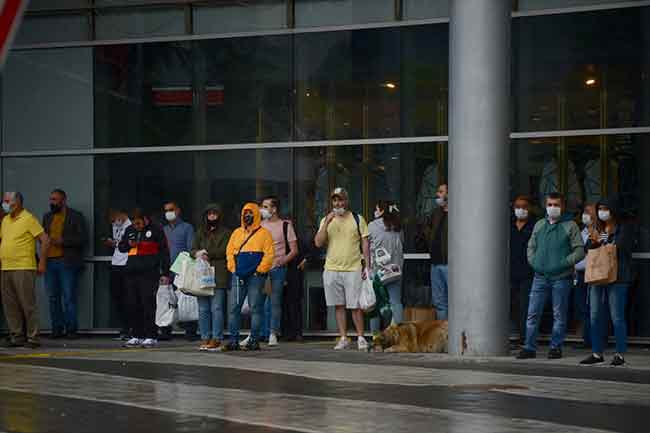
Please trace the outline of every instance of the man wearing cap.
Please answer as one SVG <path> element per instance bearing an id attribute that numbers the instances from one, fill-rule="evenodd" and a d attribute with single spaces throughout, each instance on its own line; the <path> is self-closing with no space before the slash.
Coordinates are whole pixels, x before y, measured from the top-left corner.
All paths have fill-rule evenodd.
<path id="1" fill-rule="evenodd" d="M 349 346 L 347 335 L 346 308 L 352 311 L 352 316 L 357 334 L 357 345 L 359 350 L 366 350 L 369 346 L 363 335 L 364 327 L 363 313 L 360 308 L 359 299 L 363 280 L 368 278 L 369 270 L 363 265 L 370 266 L 368 238 L 369 234 L 367 224 L 363 217 L 352 213 L 349 209 L 349 197 L 346 190 L 339 187 L 334 190 L 331 195 L 332 210 L 326 217 L 321 220 L 320 227 L 315 238 L 315 244 L 318 248 L 327 246 L 327 253 L 323 278 L 325 293 L 326 305 L 336 307 L 336 319 L 340 337 L 334 349 L 341 350 Z"/>

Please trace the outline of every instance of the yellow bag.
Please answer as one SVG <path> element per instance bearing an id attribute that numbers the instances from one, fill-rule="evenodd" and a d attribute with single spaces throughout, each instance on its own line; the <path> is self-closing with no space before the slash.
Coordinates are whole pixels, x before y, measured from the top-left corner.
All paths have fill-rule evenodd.
<path id="1" fill-rule="evenodd" d="M 618 268 L 617 253 L 617 249 L 615 244 L 607 244 L 598 248 L 589 250 L 587 256 L 587 260 L 585 276 L 585 281 L 587 284 L 600 286 L 610 284 L 617 281 Z"/>

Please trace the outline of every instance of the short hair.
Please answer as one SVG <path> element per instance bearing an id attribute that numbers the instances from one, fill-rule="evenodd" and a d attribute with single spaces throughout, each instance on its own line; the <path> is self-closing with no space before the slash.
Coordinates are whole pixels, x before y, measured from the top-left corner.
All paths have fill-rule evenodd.
<path id="1" fill-rule="evenodd" d="M 151 218 L 150 213 L 145 210 L 142 208 L 133 208 L 129 214 L 129 216 L 131 220 L 142 219 L 144 220 L 146 218 L 150 219 Z"/>
<path id="2" fill-rule="evenodd" d="M 280 200 L 277 196 L 271 195 L 270 195 L 263 198 L 262 201 L 263 202 L 267 200 L 271 201 L 271 203 L 275 208 L 279 210 L 280 208 Z"/>
<path id="3" fill-rule="evenodd" d="M 67 199 L 67 195 L 65 191 L 59 188 L 58 188 L 51 190 L 51 193 L 56 193 L 62 196 L 64 200 Z"/>
<path id="4" fill-rule="evenodd" d="M 166 205 L 171 204 L 175 207 L 180 209 L 180 207 L 177 201 L 173 200 L 168 200 L 163 203 L 163 208 Z"/>
<path id="5" fill-rule="evenodd" d="M 14 200 L 22 205 L 24 204 L 24 196 L 21 192 L 15 191 L 7 191 L 6 194 L 11 194 Z"/>
<path id="6" fill-rule="evenodd" d="M 522 194 L 520 194 L 515 197 L 513 201 L 513 204 L 518 201 L 525 201 L 529 204 L 533 204 L 531 203 L 533 202 L 530 196 Z"/>
<path id="7" fill-rule="evenodd" d="M 558 192 L 550 192 L 546 197 L 546 202 L 548 199 L 559 200 L 563 203 L 564 203 L 564 195 Z"/>

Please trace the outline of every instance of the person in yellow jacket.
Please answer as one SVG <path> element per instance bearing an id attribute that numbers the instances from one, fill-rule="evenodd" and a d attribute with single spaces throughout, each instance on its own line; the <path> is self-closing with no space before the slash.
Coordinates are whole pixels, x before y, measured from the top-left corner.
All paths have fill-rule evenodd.
<path id="1" fill-rule="evenodd" d="M 228 270 L 232 273 L 232 284 L 230 298 L 229 324 L 230 342 L 225 346 L 225 350 L 239 350 L 239 337 L 241 308 L 247 296 L 251 311 L 251 332 L 249 341 L 242 349 L 247 350 L 259 350 L 259 344 L 258 339 L 262 321 L 263 304 L 262 289 L 268 273 L 272 267 L 274 255 L 274 246 L 271 233 L 261 226 L 261 216 L 259 206 L 254 203 L 247 203 L 243 207 L 241 215 L 241 226 L 232 233 L 226 249 L 227 263 Z"/>

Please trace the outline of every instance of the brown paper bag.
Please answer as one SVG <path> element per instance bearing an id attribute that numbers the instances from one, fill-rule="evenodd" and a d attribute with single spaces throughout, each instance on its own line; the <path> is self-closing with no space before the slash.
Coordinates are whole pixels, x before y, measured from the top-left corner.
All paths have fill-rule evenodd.
<path id="1" fill-rule="evenodd" d="M 616 245 L 612 244 L 607 244 L 598 248 L 589 250 L 587 256 L 587 260 L 585 276 L 585 283 L 592 285 L 606 285 L 616 282 L 618 270 L 617 253 Z"/>

